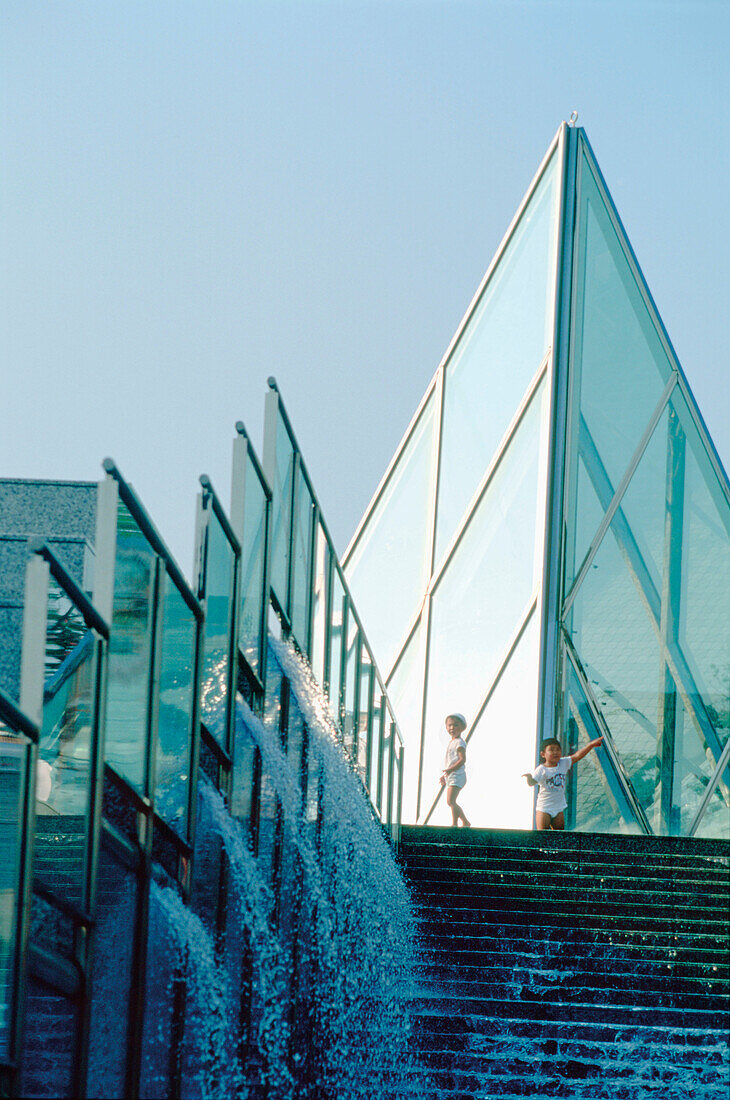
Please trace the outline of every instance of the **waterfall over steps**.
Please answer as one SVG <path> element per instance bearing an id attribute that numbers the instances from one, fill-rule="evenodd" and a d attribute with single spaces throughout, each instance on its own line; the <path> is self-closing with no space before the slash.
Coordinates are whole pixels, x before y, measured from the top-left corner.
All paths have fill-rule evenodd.
<path id="1" fill-rule="evenodd" d="M 730 1003 L 728 917 L 730 848 L 726 842 L 675 838 L 404 827 L 400 856 L 414 892 L 425 958 L 414 1006 L 414 1042 L 419 1049 L 422 1081 L 414 1086 L 412 1096 L 458 1100 L 515 1100 L 520 1097 L 608 1100 L 726 1100 L 730 1090 L 729 1011 Z"/>

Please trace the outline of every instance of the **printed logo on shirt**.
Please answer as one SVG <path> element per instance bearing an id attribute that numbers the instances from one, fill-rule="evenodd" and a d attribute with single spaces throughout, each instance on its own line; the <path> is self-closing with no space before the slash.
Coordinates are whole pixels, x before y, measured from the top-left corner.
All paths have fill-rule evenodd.
<path id="1" fill-rule="evenodd" d="M 560 772 L 552 776 L 546 777 L 545 783 L 546 787 L 556 789 L 561 789 L 565 787 L 565 781 L 566 777 L 564 773 Z"/>

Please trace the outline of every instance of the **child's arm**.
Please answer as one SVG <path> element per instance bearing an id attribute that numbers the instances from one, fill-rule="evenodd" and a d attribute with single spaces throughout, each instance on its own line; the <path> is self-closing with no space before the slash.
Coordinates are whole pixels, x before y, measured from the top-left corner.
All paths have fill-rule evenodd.
<path id="1" fill-rule="evenodd" d="M 571 754 L 570 758 L 573 763 L 574 764 L 583 758 L 593 749 L 602 744 L 603 740 L 602 736 L 591 741 L 584 747 Z"/>
<path id="2" fill-rule="evenodd" d="M 525 778 L 529 787 L 534 787 L 539 785 L 537 781 L 533 777 L 531 773 L 523 773 L 521 777 Z"/>

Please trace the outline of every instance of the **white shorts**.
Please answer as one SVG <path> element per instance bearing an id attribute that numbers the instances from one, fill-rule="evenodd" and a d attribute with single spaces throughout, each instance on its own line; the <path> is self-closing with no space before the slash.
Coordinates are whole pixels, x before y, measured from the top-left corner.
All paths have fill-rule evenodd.
<path id="1" fill-rule="evenodd" d="M 466 784 L 466 775 L 459 776 L 454 773 L 450 773 L 446 778 L 446 786 L 449 787 L 463 788 Z"/>

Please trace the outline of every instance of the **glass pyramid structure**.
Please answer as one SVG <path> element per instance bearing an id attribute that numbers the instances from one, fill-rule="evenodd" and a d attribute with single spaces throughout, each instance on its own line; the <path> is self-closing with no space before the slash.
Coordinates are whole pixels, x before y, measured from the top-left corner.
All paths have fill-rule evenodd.
<path id="1" fill-rule="evenodd" d="M 467 786 L 461 800 L 474 825 L 530 828 L 534 798 L 520 775 L 534 766 L 540 739 L 559 735 L 566 751 L 602 734 L 605 742 L 570 772 L 569 823 L 575 829 L 709 836 L 730 836 L 730 487 L 622 226 L 584 131 L 562 124 L 346 552 L 345 570 L 398 717 L 406 748 L 403 820 L 437 824 L 450 820 L 437 783 L 446 743 L 444 717 L 455 710 L 468 716 Z"/>

